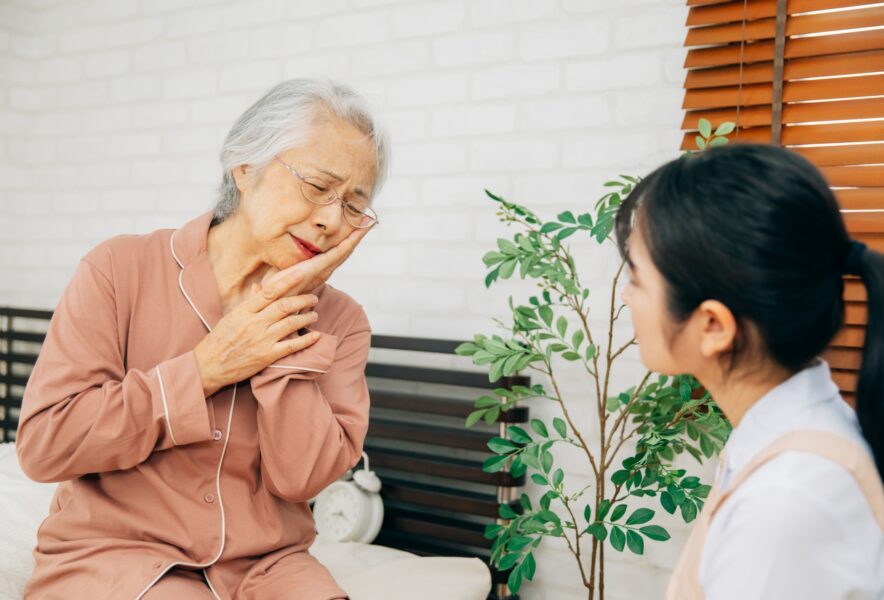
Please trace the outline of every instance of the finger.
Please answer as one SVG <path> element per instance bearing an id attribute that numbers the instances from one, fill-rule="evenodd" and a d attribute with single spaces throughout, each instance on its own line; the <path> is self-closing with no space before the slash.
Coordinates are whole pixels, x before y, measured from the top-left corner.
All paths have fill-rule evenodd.
<path id="1" fill-rule="evenodd" d="M 304 274 L 293 267 L 291 267 L 277 273 L 264 284 L 260 288 L 260 292 L 254 295 L 248 300 L 250 309 L 254 312 L 259 312 L 276 300 L 284 296 L 287 291 L 304 280 Z"/>
<path id="2" fill-rule="evenodd" d="M 290 315 L 273 324 L 267 331 L 274 341 L 279 341 L 315 323 L 318 319 L 318 314 L 314 312 L 308 312 L 304 314 Z"/>
<path id="3" fill-rule="evenodd" d="M 349 257 L 361 241 L 367 234 L 370 228 L 355 229 L 350 235 L 335 246 L 325 252 L 300 263 L 295 266 L 302 269 L 308 279 L 314 276 L 324 275 L 325 278 Z"/>
<path id="4" fill-rule="evenodd" d="M 318 297 L 312 294 L 305 294 L 296 296 L 286 296 L 275 301 L 261 312 L 268 318 L 268 322 L 275 322 L 292 314 L 296 314 L 307 310 L 315 306 L 319 301 Z"/>
<path id="5" fill-rule="evenodd" d="M 310 332 L 305 335 L 284 339 L 274 344 L 273 348 L 273 352 L 276 356 L 276 361 L 284 357 L 304 349 L 316 343 L 322 335 L 318 332 Z"/>

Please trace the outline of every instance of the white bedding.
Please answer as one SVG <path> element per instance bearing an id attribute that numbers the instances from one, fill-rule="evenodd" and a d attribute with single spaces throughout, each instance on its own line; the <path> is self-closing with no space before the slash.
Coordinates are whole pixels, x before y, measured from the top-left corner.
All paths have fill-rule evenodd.
<path id="1" fill-rule="evenodd" d="M 455 558 L 423 558 L 396 549 L 366 544 L 332 542 L 318 539 L 309 551 L 327 567 L 353 600 L 410 600 L 418 596 L 424 600 L 485 600 L 491 588 L 490 574 L 486 566 L 477 559 Z M 35 545 L 37 528 L 48 511 L 55 485 L 35 483 L 27 479 L 19 468 L 13 443 L 0 444 L 0 575 L 0 600 L 20 600 L 25 582 L 34 566 L 32 550 Z"/>

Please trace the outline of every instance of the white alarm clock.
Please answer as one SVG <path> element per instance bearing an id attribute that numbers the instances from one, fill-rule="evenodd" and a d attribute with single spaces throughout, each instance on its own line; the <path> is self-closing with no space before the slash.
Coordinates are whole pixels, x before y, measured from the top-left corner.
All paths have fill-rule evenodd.
<path id="1" fill-rule="evenodd" d="M 368 456 L 363 451 L 364 469 L 355 471 L 352 476 L 352 480 L 339 480 L 331 484 L 316 497 L 313 508 L 313 512 L 317 533 L 324 538 L 335 541 L 347 541 L 371 543 L 379 532 L 383 521 L 383 504 L 380 496 L 381 482 L 377 475 L 370 470 Z"/>

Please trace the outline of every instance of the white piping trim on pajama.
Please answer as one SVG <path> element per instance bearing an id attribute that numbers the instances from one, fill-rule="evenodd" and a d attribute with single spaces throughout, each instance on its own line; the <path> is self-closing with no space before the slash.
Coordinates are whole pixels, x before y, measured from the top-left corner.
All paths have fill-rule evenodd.
<path id="1" fill-rule="evenodd" d="M 289 369 L 292 370 L 314 372 L 324 374 L 328 372 L 327 370 L 323 370 L 310 368 L 306 367 L 290 366 L 280 365 L 269 365 L 265 368 Z"/>
<path id="2" fill-rule="evenodd" d="M 173 444 L 177 446 L 178 444 L 173 432 L 164 385 L 159 366 L 157 364 L 156 371 L 161 393 L 161 397 L 163 405 L 165 416 L 166 425 Z"/>
<path id="3" fill-rule="evenodd" d="M 174 562 L 169 565 L 136 596 L 135 600 L 139 600 L 165 575 L 173 568 L 177 566 L 182 566 L 202 569 L 205 578 L 213 595 L 217 600 L 221 600 L 208 578 L 205 568 L 214 565 L 221 557 L 225 548 L 226 538 L 226 518 L 221 491 L 220 480 L 221 471 L 232 430 L 232 421 L 238 384 L 234 384 L 227 426 L 227 434 L 224 439 L 224 443 L 216 472 L 216 490 L 221 516 L 221 546 L 218 553 L 211 561 L 204 563 L 196 563 Z M 195 312 L 210 333 L 211 328 L 189 297 L 184 288 L 182 278 L 184 266 L 175 254 L 173 242 L 175 231 L 170 238 L 170 249 L 174 259 L 182 270 L 179 274 L 179 288 Z"/>

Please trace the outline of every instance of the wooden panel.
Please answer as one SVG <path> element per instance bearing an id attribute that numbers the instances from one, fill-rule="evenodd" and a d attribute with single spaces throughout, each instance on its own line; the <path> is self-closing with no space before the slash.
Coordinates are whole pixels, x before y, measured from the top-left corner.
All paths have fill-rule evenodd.
<path id="1" fill-rule="evenodd" d="M 481 461 L 471 461 L 435 455 L 384 448 L 375 444 L 371 439 L 365 443 L 366 451 L 371 456 L 371 464 L 380 471 L 387 470 L 420 474 L 439 478 L 465 481 L 496 486 L 510 487 L 521 485 L 525 477 L 515 478 L 509 473 L 504 472 L 492 473 L 484 473 L 481 468 Z"/>
<path id="2" fill-rule="evenodd" d="M 884 163 L 884 144 L 854 144 L 856 145 L 811 147 L 802 147 L 794 148 L 795 151 L 804 156 L 818 167 L 831 166 L 860 165 Z"/>
<path id="3" fill-rule="evenodd" d="M 745 20 L 752 20 L 769 17 L 776 17 L 776 0 L 749 0 L 744 10 L 744 2 L 740 0 L 720 3 L 708 6 L 700 6 L 690 9 L 687 21 L 688 26 L 710 25 Z M 881 0 L 790 0 L 787 10 L 788 14 L 806 13 L 806 12 L 858 6 L 877 3 Z"/>
<path id="4" fill-rule="evenodd" d="M 859 278 L 854 276 L 846 276 L 844 284 L 844 299 L 848 301 L 857 302 L 867 302 L 867 294 L 865 286 Z"/>
<path id="5" fill-rule="evenodd" d="M 859 326 L 846 326 L 836 335 L 832 342 L 831 346 L 839 347 L 862 348 L 864 344 L 865 334 L 865 327 Z"/>
<path id="6" fill-rule="evenodd" d="M 854 349 L 833 347 L 828 349 L 822 357 L 829 363 L 831 367 L 844 370 L 857 370 L 861 367 L 862 355 L 861 349 Z"/>
<path id="7" fill-rule="evenodd" d="M 854 213 L 845 213 L 842 215 L 849 232 L 854 234 L 868 244 L 871 244 L 877 247 L 877 243 L 880 243 L 880 238 L 884 232 L 884 213 L 870 212 L 858 212 Z"/>
<path id="8" fill-rule="evenodd" d="M 864 303 L 854 303 L 848 302 L 845 306 L 845 323 L 851 325 L 863 325 L 867 323 L 868 314 L 867 305 Z"/>
<path id="9" fill-rule="evenodd" d="M 858 376 L 856 372 L 850 371 L 844 371 L 833 369 L 832 372 L 832 376 L 833 380 L 842 392 L 855 393 L 857 389 L 857 380 Z"/>
<path id="10" fill-rule="evenodd" d="M 884 97 L 788 104 L 783 107 L 783 124 L 862 119 L 877 119 L 884 118 Z M 736 107 L 691 111 L 686 114 L 681 127 L 686 130 L 696 130 L 699 119 L 704 118 L 715 124 L 727 121 L 738 122 L 743 128 L 771 124 L 771 105 L 758 105 L 760 106 L 742 107 L 738 117 Z"/>
<path id="11" fill-rule="evenodd" d="M 495 495 L 489 494 L 481 494 L 415 482 L 388 476 L 384 478 L 382 494 L 385 501 L 392 501 L 451 511 L 489 517 L 495 520 L 498 516 L 499 504 Z"/>
<path id="12" fill-rule="evenodd" d="M 884 166 L 878 165 L 873 166 L 853 166 L 825 167 L 820 170 L 826 178 L 830 185 L 838 187 L 876 187 L 884 184 Z"/>
<path id="13" fill-rule="evenodd" d="M 845 189 L 835 190 L 835 194 L 842 208 L 847 209 L 884 209 L 884 188 L 859 188 L 855 189 Z M 884 181 L 878 180 L 883 184 Z"/>
<path id="14" fill-rule="evenodd" d="M 368 439 L 387 439 L 427 444 L 438 446 L 467 449 L 481 452 L 488 451 L 487 443 L 494 435 L 484 432 L 467 429 L 461 424 L 459 428 L 441 427 L 418 424 L 411 422 L 402 422 L 378 417 L 373 414 L 371 418 L 368 433 Z"/>
<path id="15" fill-rule="evenodd" d="M 828 55 L 884 49 L 884 38 L 879 31 L 874 30 L 786 40 L 785 59 Z M 741 57 L 741 49 L 739 44 L 732 44 L 727 46 L 692 49 L 687 52 L 684 68 L 703 68 L 739 64 Z M 772 61 L 774 56 L 774 44 L 770 41 L 761 41 L 745 45 L 742 50 L 742 58 L 745 63 Z"/>
<path id="16" fill-rule="evenodd" d="M 438 517 L 413 511 L 399 509 L 392 506 L 386 506 L 384 514 L 384 527 L 407 533 L 426 536 L 439 540 L 448 541 L 475 547 L 490 548 L 492 541 L 484 538 L 484 525 L 466 521 Z"/>
<path id="17" fill-rule="evenodd" d="M 783 101 L 787 103 L 850 98 L 870 97 L 884 95 L 884 75 L 869 75 L 865 76 L 832 79 L 790 81 L 784 84 Z M 743 85 L 743 89 L 736 86 L 713 88 L 690 89 L 686 91 L 682 109 L 692 110 L 740 106 L 764 105 L 772 103 L 772 86 L 768 84 Z"/>
<path id="18" fill-rule="evenodd" d="M 382 408 L 412 413 L 429 414 L 452 417 L 465 418 L 475 409 L 474 400 L 404 392 L 376 389 L 370 385 L 372 406 L 376 408 Z M 516 407 L 499 416 L 498 422 L 515 423 L 527 423 L 529 411 L 527 407 Z"/>
<path id="19" fill-rule="evenodd" d="M 404 366 L 399 364 L 377 363 L 370 362 L 366 368 L 366 376 L 427 383 L 433 383 L 490 389 L 501 387 L 510 387 L 514 385 L 530 385 L 530 378 L 519 376 L 505 377 L 493 382 L 489 382 L 487 374 L 479 372 L 423 367 Z"/>

